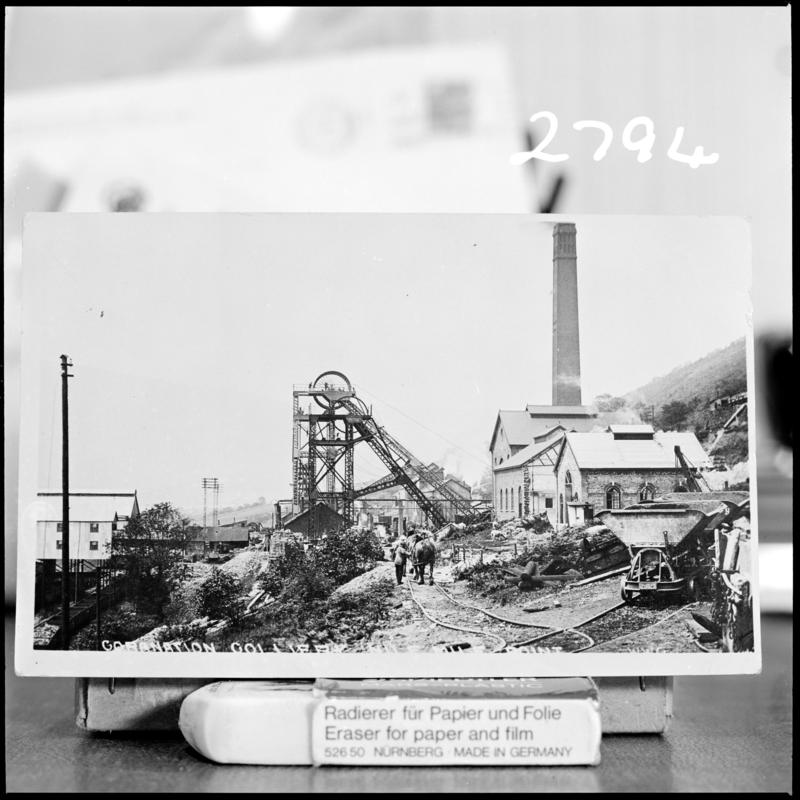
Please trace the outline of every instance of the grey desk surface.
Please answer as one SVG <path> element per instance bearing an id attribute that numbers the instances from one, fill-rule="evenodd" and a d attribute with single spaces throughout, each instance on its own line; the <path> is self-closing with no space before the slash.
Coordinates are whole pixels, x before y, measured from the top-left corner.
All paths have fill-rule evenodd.
<path id="1" fill-rule="evenodd" d="M 428 792 L 587 791 L 791 791 L 792 719 L 792 623 L 790 617 L 767 617 L 763 623 L 764 671 L 760 676 L 681 677 L 675 680 L 674 722 L 665 736 L 606 736 L 603 741 L 601 766 L 580 768 L 338 768 L 221 766 L 210 763 L 192 751 L 179 734 L 141 735 L 98 735 L 79 731 L 75 726 L 73 701 L 74 683 L 71 679 L 19 678 L 13 674 L 11 651 L 12 625 L 6 620 L 6 743 L 7 791 L 178 791 L 183 792 L 424 791 Z"/>

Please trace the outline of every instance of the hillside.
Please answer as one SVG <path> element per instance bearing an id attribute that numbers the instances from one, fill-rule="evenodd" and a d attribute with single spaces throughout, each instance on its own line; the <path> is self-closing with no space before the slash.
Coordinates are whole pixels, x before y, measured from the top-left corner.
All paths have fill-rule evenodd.
<path id="1" fill-rule="evenodd" d="M 658 414 L 658 409 L 672 401 L 679 401 L 692 405 L 706 405 L 716 398 L 745 391 L 747 387 L 745 338 L 742 338 L 691 363 L 677 367 L 665 375 L 654 379 L 645 385 L 624 395 L 628 405 L 634 406 L 640 403 L 647 406 L 655 406 Z"/>
<path id="2" fill-rule="evenodd" d="M 218 517 L 219 524 L 227 524 L 237 521 L 258 522 L 270 524 L 274 523 L 274 504 L 260 497 L 259 500 L 252 503 L 235 506 L 226 506 L 219 508 Z M 197 524 L 202 524 L 203 518 L 203 508 L 182 509 L 184 514 Z M 211 508 L 209 504 L 207 517 L 210 525 L 211 513 Z"/>
<path id="3" fill-rule="evenodd" d="M 710 405 L 713 400 L 747 391 L 745 338 L 741 338 L 691 363 L 679 367 L 624 396 L 625 406 L 636 411 L 644 417 L 652 407 L 656 418 L 649 417 L 658 427 L 693 431 L 706 449 L 731 467 L 748 459 L 747 415 L 746 410 L 724 434 L 719 433 L 737 407 L 725 405 L 714 410 Z"/>

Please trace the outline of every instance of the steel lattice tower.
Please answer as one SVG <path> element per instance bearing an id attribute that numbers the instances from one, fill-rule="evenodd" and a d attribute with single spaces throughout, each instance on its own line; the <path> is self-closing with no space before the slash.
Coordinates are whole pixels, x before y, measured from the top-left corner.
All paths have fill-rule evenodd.
<path id="1" fill-rule="evenodd" d="M 439 527 L 447 520 L 437 504 L 443 502 L 467 519 L 472 511 L 472 502 L 456 494 L 434 473 L 375 422 L 371 409 L 357 397 L 355 390 L 345 375 L 336 371 L 328 371 L 306 386 L 295 386 L 293 390 L 293 436 L 292 443 L 293 513 L 309 510 L 308 537 L 315 540 L 318 535 L 317 504 L 323 502 L 342 516 L 348 524 L 352 524 L 356 499 L 393 486 L 403 486 L 424 512 L 429 522 Z M 380 459 L 389 472 L 386 476 L 356 491 L 354 483 L 354 449 L 359 442 L 366 442 Z M 426 495 L 421 488 L 422 484 L 429 486 L 437 497 Z"/>

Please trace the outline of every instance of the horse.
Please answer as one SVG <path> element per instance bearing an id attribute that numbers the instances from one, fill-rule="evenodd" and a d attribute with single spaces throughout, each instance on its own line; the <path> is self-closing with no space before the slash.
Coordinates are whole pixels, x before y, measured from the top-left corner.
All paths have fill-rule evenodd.
<path id="1" fill-rule="evenodd" d="M 425 567 L 430 564 L 430 575 L 429 584 L 433 586 L 433 570 L 436 557 L 436 545 L 432 540 L 425 538 L 416 541 L 411 547 L 411 559 L 417 583 L 424 584 Z"/>

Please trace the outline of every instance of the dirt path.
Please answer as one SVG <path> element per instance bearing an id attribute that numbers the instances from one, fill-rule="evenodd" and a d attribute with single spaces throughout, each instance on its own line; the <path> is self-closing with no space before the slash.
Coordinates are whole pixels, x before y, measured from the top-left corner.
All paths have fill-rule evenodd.
<path id="1" fill-rule="evenodd" d="M 697 605 L 643 605 L 623 606 L 585 625 L 590 618 L 619 605 L 619 577 L 613 577 L 584 586 L 571 588 L 552 584 L 537 591 L 511 593 L 503 603 L 472 591 L 467 581 L 453 581 L 451 568 L 439 565 L 434 572 L 435 586 L 404 585 L 396 588 L 390 620 L 357 649 L 364 651 L 372 649 L 402 652 L 458 651 L 488 653 L 526 642 L 518 649 L 531 652 L 567 652 L 583 649 L 589 652 L 699 652 L 684 625 Z M 546 634 L 580 624 L 579 633 L 571 630 L 546 636 L 539 642 L 529 642 Z M 525 608 L 542 606 L 548 609 L 532 613 Z M 488 617 L 480 609 L 490 612 L 502 619 Z"/>

